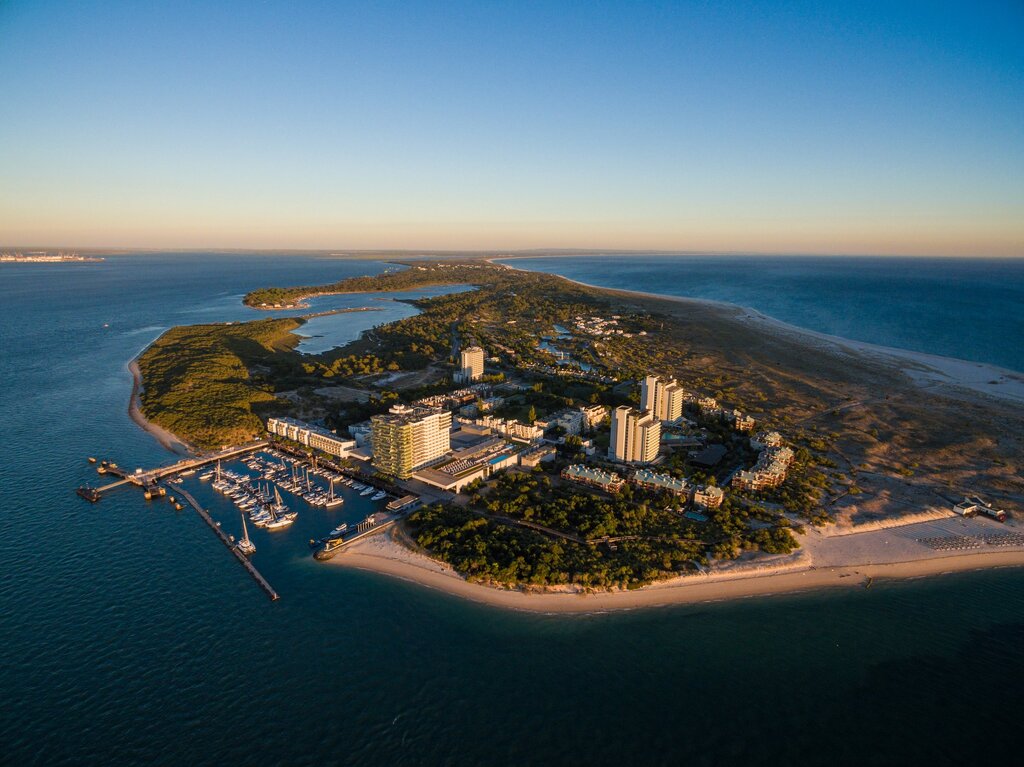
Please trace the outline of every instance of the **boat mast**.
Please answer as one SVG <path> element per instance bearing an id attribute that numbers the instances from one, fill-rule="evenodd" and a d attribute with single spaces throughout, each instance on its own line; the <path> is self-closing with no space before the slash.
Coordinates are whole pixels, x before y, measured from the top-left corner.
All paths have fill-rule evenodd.
<path id="1" fill-rule="evenodd" d="M 248 546 L 252 545 L 248 535 L 247 527 L 245 519 L 245 514 L 239 509 L 242 521 L 243 527 L 243 532 L 244 536 L 243 539 Z"/>

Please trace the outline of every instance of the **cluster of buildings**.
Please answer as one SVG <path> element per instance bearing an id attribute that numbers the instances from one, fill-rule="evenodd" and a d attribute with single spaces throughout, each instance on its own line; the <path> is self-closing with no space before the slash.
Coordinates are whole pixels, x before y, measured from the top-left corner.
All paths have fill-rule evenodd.
<path id="1" fill-rule="evenodd" d="M 620 315 L 613 315 L 607 319 L 595 316 L 590 317 L 576 316 L 572 322 L 574 328 L 584 334 L 596 336 L 611 336 L 616 335 L 629 338 L 635 335 L 644 336 L 647 331 L 640 331 L 636 334 L 622 330 L 619 326 Z"/>
<path id="2" fill-rule="evenodd" d="M 721 488 L 711 485 L 700 486 L 691 484 L 687 480 L 653 472 L 646 469 L 640 469 L 633 473 L 630 481 L 640 487 L 659 490 L 666 490 L 678 496 L 684 501 L 705 509 L 719 508 L 724 500 L 724 492 Z M 627 482 L 618 473 L 583 464 L 575 464 L 565 468 L 560 475 L 564 479 L 610 492 L 617 492 Z"/>
<path id="3" fill-rule="evenodd" d="M 330 430 L 294 419 L 283 417 L 279 418 L 270 418 L 267 423 L 267 429 L 269 433 L 282 437 L 306 446 L 340 458 L 348 457 L 356 447 L 356 441 L 341 438 Z"/>
<path id="4" fill-rule="evenodd" d="M 779 486 L 783 481 L 794 456 L 792 449 L 781 445 L 781 436 L 778 443 L 773 446 L 768 446 L 757 439 L 751 439 L 751 445 L 757 449 L 756 445 L 762 445 L 757 461 L 751 469 L 738 471 L 733 477 L 730 483 L 732 487 L 742 490 L 760 490 Z"/>
<path id="5" fill-rule="evenodd" d="M 491 396 L 492 386 L 476 382 L 483 374 L 484 350 L 473 345 L 461 351 L 457 378 L 464 388 L 392 407 L 387 413 L 375 415 L 367 422 L 349 426 L 350 439 L 343 439 L 329 430 L 288 418 L 270 418 L 267 425 L 268 432 L 338 457 L 354 457 L 370 460 L 377 471 L 400 480 L 416 480 L 449 492 L 458 492 L 475 481 L 514 465 L 530 469 L 556 457 L 556 443 L 578 438 L 603 423 L 609 412 L 601 405 L 566 408 L 530 423 L 496 417 L 476 410 L 479 402 L 499 403 L 503 400 Z M 640 487 L 669 492 L 698 508 L 719 508 L 725 496 L 721 487 L 697 484 L 650 468 L 659 458 L 663 428 L 679 430 L 687 422 L 683 414 L 688 404 L 732 422 L 738 431 L 753 431 L 755 421 L 739 411 L 723 409 L 713 397 L 692 396 L 675 380 L 649 375 L 641 382 L 640 409 L 622 405 L 611 412 L 608 458 L 619 463 L 635 465 L 627 480 Z M 780 485 L 795 455 L 776 431 L 763 431 L 750 438 L 750 445 L 760 453 L 754 467 L 736 472 L 730 481 L 733 488 L 757 490 Z M 579 462 L 564 469 L 563 479 L 613 492 L 625 485 L 624 475 Z M 577 329 L 611 334 L 618 319 L 577 318 Z M 593 442 L 583 438 L 584 454 L 594 454 Z M 453 411 L 468 416 L 454 420 Z"/>
<path id="6" fill-rule="evenodd" d="M 585 370 L 578 367 L 568 365 L 562 366 L 554 366 L 535 363 L 525 363 L 520 366 L 526 370 L 554 377 L 570 378 L 601 383 L 617 383 L 619 379 L 593 370 Z"/>
<path id="7" fill-rule="evenodd" d="M 716 416 L 732 424 L 736 431 L 749 433 L 755 429 L 756 420 L 737 409 L 722 408 L 714 397 L 705 396 L 691 399 L 704 415 Z"/>
<path id="8" fill-rule="evenodd" d="M 411 403 L 422 407 L 441 408 L 453 410 L 472 403 L 481 398 L 488 398 L 493 388 L 488 384 L 479 383 L 446 393 L 424 397 Z"/>
<path id="9" fill-rule="evenodd" d="M 641 487 L 657 490 L 666 490 L 695 505 L 704 508 L 718 508 L 724 499 L 724 493 L 721 488 L 711 485 L 695 485 L 682 478 L 677 478 L 667 474 L 654 472 L 648 469 L 638 469 L 632 476 L 633 483 Z"/>
<path id="10" fill-rule="evenodd" d="M 543 438 L 545 429 L 535 424 L 529 424 L 515 420 L 498 418 L 493 416 L 484 416 L 469 422 L 474 426 L 499 434 L 513 440 L 529 442 L 536 442 Z"/>
<path id="11" fill-rule="evenodd" d="M 604 470 L 584 464 L 575 464 L 567 467 L 562 471 L 561 476 L 565 479 L 581 484 L 596 487 L 603 490 L 614 492 L 620 489 L 625 482 L 617 473 Z"/>

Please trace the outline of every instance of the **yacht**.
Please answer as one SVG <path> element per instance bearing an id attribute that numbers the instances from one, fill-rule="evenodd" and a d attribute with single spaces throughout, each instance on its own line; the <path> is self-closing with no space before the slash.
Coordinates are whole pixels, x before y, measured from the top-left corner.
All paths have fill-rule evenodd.
<path id="1" fill-rule="evenodd" d="M 255 553 L 256 547 L 249 538 L 244 514 L 242 514 L 243 533 L 243 537 L 235 544 L 237 549 L 243 554 L 249 556 Z"/>
<path id="2" fill-rule="evenodd" d="M 344 501 L 340 496 L 336 496 L 334 492 L 334 482 L 332 481 L 330 485 L 329 495 L 324 504 L 325 508 L 331 509 L 336 508 L 342 505 Z"/>
<path id="3" fill-rule="evenodd" d="M 295 518 L 288 515 L 284 516 L 281 516 L 266 522 L 264 525 L 265 529 L 272 530 L 281 529 L 292 524 Z"/>
<path id="4" fill-rule="evenodd" d="M 387 493 L 383 491 L 379 491 L 372 496 L 371 501 L 378 501 L 384 499 L 387 495 Z"/>
<path id="5" fill-rule="evenodd" d="M 362 496 L 367 496 L 375 492 L 373 487 L 368 486 L 359 494 Z"/>
<path id="6" fill-rule="evenodd" d="M 339 536 L 343 534 L 348 528 L 347 523 L 342 523 L 332 530 L 329 535 L 330 537 Z"/>

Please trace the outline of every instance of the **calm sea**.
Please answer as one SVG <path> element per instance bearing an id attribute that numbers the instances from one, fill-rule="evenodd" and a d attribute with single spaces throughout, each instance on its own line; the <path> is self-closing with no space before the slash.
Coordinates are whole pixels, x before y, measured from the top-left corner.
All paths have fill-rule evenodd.
<path id="1" fill-rule="evenodd" d="M 585 257 L 529 258 L 504 261 L 518 268 L 549 272 L 599 286 L 721 301 L 739 305 L 802 328 L 874 344 L 986 363 L 1024 372 L 1024 259 L 1005 260 L 932 258 L 716 256 L 591 256 Z"/>
<path id="2" fill-rule="evenodd" d="M 1007 569 L 845 590 L 625 613 L 567 617 L 513 613 L 475 605 L 403 581 L 314 563 L 305 542 L 336 519 L 358 518 L 366 501 L 350 497 L 343 513 L 302 511 L 294 528 L 275 534 L 256 531 L 256 563 L 283 598 L 269 602 L 194 513 L 145 502 L 136 491 L 115 492 L 94 507 L 75 497 L 73 487 L 98 479 L 85 457 L 105 456 L 127 466 L 151 466 L 172 459 L 125 414 L 130 382 L 125 363 L 165 328 L 178 323 L 253 318 L 238 302 L 244 291 L 260 285 L 321 282 L 382 269 L 382 263 L 289 257 L 165 254 L 113 258 L 102 264 L 0 268 L 0 418 L 6 443 L 0 466 L 0 635 L 5 655 L 0 667 L 0 763 L 7 765 L 120 764 L 225 765 L 425 764 L 480 765 L 962 764 L 1016 753 L 1024 667 L 1024 573 Z M 234 511 L 193 478 L 190 485 L 232 533 L 238 528 Z M 367 312 L 343 316 L 350 334 L 383 319 Z"/>

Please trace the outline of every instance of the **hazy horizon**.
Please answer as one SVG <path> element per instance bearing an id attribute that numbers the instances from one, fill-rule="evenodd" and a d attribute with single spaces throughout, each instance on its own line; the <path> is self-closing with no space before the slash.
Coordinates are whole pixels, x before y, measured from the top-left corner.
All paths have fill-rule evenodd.
<path id="1" fill-rule="evenodd" d="M 96 1 L 77 4 L 16 0 L 0 4 L 0 94 L 6 110 L 0 129 L 0 240 L 21 247 L 172 250 L 615 250 L 837 255 L 1024 256 L 1024 6 L 1014 2 L 865 4 L 831 7 L 812 2 L 717 7 L 697 2 L 560 4 L 392 3 L 227 3 L 173 6 Z"/>

